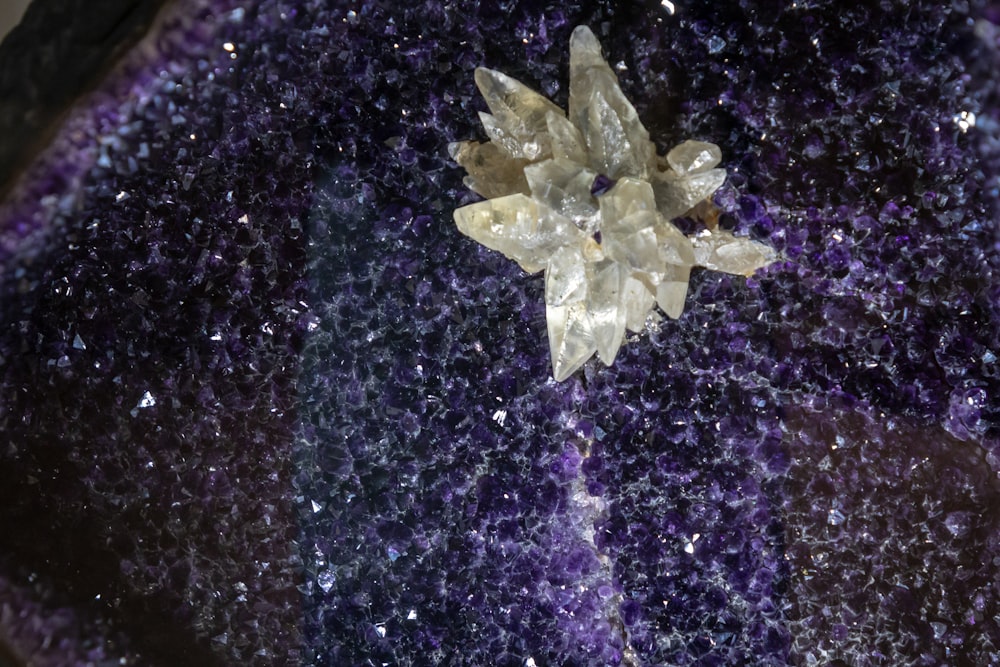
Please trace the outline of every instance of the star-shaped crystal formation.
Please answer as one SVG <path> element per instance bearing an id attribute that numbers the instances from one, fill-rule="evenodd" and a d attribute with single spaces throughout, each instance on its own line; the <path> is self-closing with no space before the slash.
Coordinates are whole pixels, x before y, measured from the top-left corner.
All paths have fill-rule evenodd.
<path id="1" fill-rule="evenodd" d="M 493 70 L 478 67 L 474 77 L 491 113 L 480 114 L 489 142 L 455 142 L 448 147 L 453 158 L 467 170 L 466 185 L 488 200 L 457 209 L 454 215 L 459 231 L 516 261 L 527 273 L 546 271 L 546 315 L 554 378 L 563 381 L 596 353 L 604 364 L 611 365 L 628 331 L 642 331 L 655 303 L 671 319 L 681 316 L 692 266 L 747 276 L 774 260 L 774 252 L 767 246 L 713 227 L 689 238 L 671 222 L 711 196 L 725 180 L 719 147 L 711 143 L 688 140 L 659 157 L 632 104 L 626 99 L 592 32 L 582 25 L 574 30 L 570 43 L 569 114 L 519 81 Z"/>

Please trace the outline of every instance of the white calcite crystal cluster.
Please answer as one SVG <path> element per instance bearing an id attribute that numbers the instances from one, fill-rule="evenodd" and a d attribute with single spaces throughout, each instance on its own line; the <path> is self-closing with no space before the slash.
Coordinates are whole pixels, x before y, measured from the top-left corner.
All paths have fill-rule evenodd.
<path id="1" fill-rule="evenodd" d="M 449 146 L 452 157 L 467 170 L 466 185 L 488 199 L 456 210 L 454 215 L 459 231 L 516 261 L 529 274 L 544 270 L 547 325 L 554 377 L 561 382 L 596 353 L 604 364 L 612 364 L 627 331 L 642 331 L 655 303 L 668 317 L 677 318 L 683 311 L 690 271 L 695 266 L 746 276 L 775 259 L 770 247 L 710 226 L 706 231 L 688 238 L 671 222 L 711 196 L 725 181 L 718 145 L 687 140 L 660 157 L 631 103 L 625 98 L 593 32 L 581 25 L 574 30 L 570 43 L 570 81 L 568 114 L 543 96 L 498 71 L 478 67 L 474 77 L 491 113 L 479 113 L 489 142 L 456 142 Z"/>

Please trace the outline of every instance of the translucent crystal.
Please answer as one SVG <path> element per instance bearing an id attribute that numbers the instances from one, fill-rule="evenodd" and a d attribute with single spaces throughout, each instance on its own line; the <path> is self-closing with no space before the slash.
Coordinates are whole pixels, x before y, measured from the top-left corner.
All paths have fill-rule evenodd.
<path id="1" fill-rule="evenodd" d="M 522 194 L 517 194 L 488 200 L 455 210 L 455 219 L 459 230 L 490 249 L 496 250 L 517 262 L 526 272 L 533 273 L 544 269 L 550 256 L 562 247 L 579 242 L 583 233 L 569 220 Z"/>
<path id="2" fill-rule="evenodd" d="M 495 133 L 505 138 L 501 143 L 513 158 L 541 159 L 550 154 L 546 115 L 550 113 L 563 114 L 562 110 L 543 96 L 516 80 L 498 71 L 480 67 L 475 70 L 475 81 L 492 114 L 490 124 L 483 122 L 488 134 Z"/>
<path id="3" fill-rule="evenodd" d="M 614 361 L 628 331 L 642 331 L 656 306 L 675 320 L 683 312 L 691 269 L 695 266 L 746 275 L 775 259 L 769 247 L 715 228 L 689 239 L 671 220 L 700 210 L 726 179 L 718 146 L 702 141 L 685 141 L 659 159 L 635 110 L 624 96 L 591 31 L 581 25 L 571 37 L 569 115 L 537 93 L 502 73 L 480 67 L 475 78 L 491 112 L 479 114 L 490 141 L 453 143 L 448 147 L 454 159 L 468 170 L 467 185 L 489 199 L 454 211 L 458 229 L 489 248 L 498 250 L 530 272 L 545 270 L 546 319 L 554 379 L 566 379 L 595 353 L 608 366 Z"/>
<path id="4" fill-rule="evenodd" d="M 661 259 L 666 265 L 686 266 L 690 267 L 697 264 L 695 253 L 692 243 L 679 229 L 669 222 L 662 222 L 656 227 L 658 251 Z"/>
<path id="5" fill-rule="evenodd" d="M 638 332 L 642 331 L 645 326 L 646 317 L 654 304 L 654 296 L 650 291 L 646 283 L 636 278 L 633 273 L 626 278 L 622 299 L 625 310 L 626 327 L 629 331 Z"/>
<path id="6" fill-rule="evenodd" d="M 528 138 L 514 134 L 494 116 L 484 112 L 480 112 L 479 117 L 484 128 L 493 145 L 498 146 L 512 158 L 523 158 L 529 161 L 539 157 L 548 145 L 543 143 L 533 135 Z"/>
<path id="7" fill-rule="evenodd" d="M 589 359 L 596 352 L 597 348 L 591 325 L 591 317 L 585 302 L 578 302 L 567 305 L 546 307 L 546 320 L 554 377 L 558 382 L 566 379 Z"/>
<path id="8" fill-rule="evenodd" d="M 674 319 L 679 318 L 683 311 L 689 281 L 690 271 L 690 265 L 672 265 L 667 267 L 663 276 L 657 286 L 656 297 L 657 305 L 665 314 Z"/>
<path id="9" fill-rule="evenodd" d="M 597 222 L 596 218 L 598 211 L 597 204 L 590 192 L 592 183 L 597 174 L 567 159 L 557 158 L 530 165 L 523 170 L 527 180 L 532 197 L 573 222 L 582 229 L 593 229 Z"/>
<path id="10" fill-rule="evenodd" d="M 656 203 L 651 185 L 646 181 L 633 178 L 622 178 L 607 193 L 600 198 L 601 215 L 606 219 L 613 220 L 624 218 L 639 212 L 656 212 Z"/>
<path id="11" fill-rule="evenodd" d="M 717 145 L 711 143 L 691 140 L 687 140 L 669 151 L 666 157 L 667 164 L 678 174 L 698 173 L 716 166 L 721 162 L 721 151 Z"/>
<path id="12" fill-rule="evenodd" d="M 591 287 L 588 304 L 588 310 L 591 314 L 592 324 L 598 356 L 605 365 L 610 365 L 616 356 L 623 340 L 627 321 L 627 310 L 623 302 L 623 295 L 626 288 L 627 271 L 620 265 L 612 261 L 607 261 L 593 265 Z"/>
<path id="13" fill-rule="evenodd" d="M 477 142 L 468 141 L 449 143 L 449 152 L 452 158 L 469 173 L 464 180 L 465 185 L 475 192 L 486 198 L 501 197 L 517 193 L 528 194 L 529 190 L 523 168 L 528 164 L 527 160 L 511 158 L 507 153 L 491 142 L 481 144 Z"/>
<path id="14" fill-rule="evenodd" d="M 579 165 L 587 164 L 586 145 L 579 129 L 567 118 L 560 111 L 559 113 L 549 112 L 546 117 L 547 128 L 550 138 L 553 157 L 567 159 Z"/>
<path id="15" fill-rule="evenodd" d="M 566 246 L 559 249 L 549 258 L 546 270 L 546 282 L 545 301 L 547 305 L 562 306 L 571 303 L 581 302 L 587 299 L 587 268 L 585 264 L 585 260 L 580 248 L 576 246 Z"/>
<path id="16" fill-rule="evenodd" d="M 625 178 L 620 181 L 600 199 L 602 244 L 608 257 L 624 265 L 637 277 L 641 277 L 651 284 L 656 284 L 664 267 L 664 262 L 659 249 L 658 228 L 665 224 L 670 227 L 657 212 L 650 185 L 637 179 Z"/>
<path id="17" fill-rule="evenodd" d="M 709 169 L 705 172 L 680 175 L 672 171 L 659 172 L 654 175 L 651 181 L 657 205 L 662 215 L 669 220 L 683 215 L 697 204 L 712 195 L 725 182 L 726 172 L 722 169 Z"/>
<path id="18" fill-rule="evenodd" d="M 751 276 L 756 270 L 773 262 L 776 257 L 772 248 L 744 237 L 737 237 L 726 231 L 716 231 L 692 238 L 695 255 L 696 264 L 712 270 L 738 275 Z"/>
<path id="19" fill-rule="evenodd" d="M 573 32 L 570 42 L 570 67 L 569 120 L 579 128 L 586 144 L 589 167 L 612 178 L 627 176 L 647 178 L 655 164 L 655 149 L 634 108 L 621 91 L 616 77 L 602 56 L 600 44 L 587 26 L 579 26 Z"/>
<path id="20" fill-rule="evenodd" d="M 626 233 L 604 234 L 603 247 L 608 258 L 623 265 L 633 272 L 641 272 L 652 275 L 662 274 L 663 265 L 657 246 L 656 234 L 653 226 L 654 214 L 638 214 L 630 220 L 640 219 L 635 226 L 643 224 L 642 220 L 648 219 L 648 223 L 641 228 Z"/>

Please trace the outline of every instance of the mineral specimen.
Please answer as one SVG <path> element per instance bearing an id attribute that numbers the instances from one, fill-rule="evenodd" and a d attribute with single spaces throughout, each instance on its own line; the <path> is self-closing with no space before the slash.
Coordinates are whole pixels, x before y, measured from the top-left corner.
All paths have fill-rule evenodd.
<path id="1" fill-rule="evenodd" d="M 144 49 L 69 116 L 45 161 L 0 206 L 0 663 L 43 667 L 209 665 L 338 667 L 342 665 L 857 666 L 1000 665 L 1000 214 L 1000 15 L 981 0 L 842 3 L 727 0 L 712 3 L 534 2 L 176 0 Z M 723 145 L 726 180 L 712 197 L 724 229 L 765 242 L 783 258 L 759 280 L 693 269 L 684 317 L 650 328 L 609 366 L 588 362 L 586 382 L 551 380 L 549 352 L 532 330 L 544 327 L 544 282 L 457 232 L 449 204 L 469 192 L 445 148 L 450 140 L 475 137 L 479 120 L 469 112 L 475 65 L 504 69 L 566 109 L 565 45 L 578 24 L 591 26 L 660 153 L 691 137 Z M 727 254 L 676 219 L 697 253 Z M 606 173 L 592 188 L 599 203 L 616 183 Z M 511 160 L 530 195 L 524 167 L 544 160 Z"/>
<path id="2" fill-rule="evenodd" d="M 660 158 L 633 106 L 625 97 L 591 30 L 579 25 L 570 39 L 570 85 L 568 118 L 559 107 L 521 83 L 497 71 L 478 67 L 474 78 L 492 114 L 479 114 L 490 142 L 455 142 L 449 146 L 452 157 L 468 170 L 466 185 L 489 200 L 455 210 L 455 220 L 461 232 L 516 261 L 526 272 L 546 271 L 546 316 L 554 378 L 564 380 L 596 353 L 602 362 L 612 364 L 627 330 L 640 332 L 655 302 L 665 314 L 676 319 L 682 314 L 691 267 L 698 266 L 729 273 L 749 275 L 775 258 L 769 247 L 715 228 L 689 239 L 671 222 L 713 194 L 726 180 L 718 145 L 687 140 Z"/>

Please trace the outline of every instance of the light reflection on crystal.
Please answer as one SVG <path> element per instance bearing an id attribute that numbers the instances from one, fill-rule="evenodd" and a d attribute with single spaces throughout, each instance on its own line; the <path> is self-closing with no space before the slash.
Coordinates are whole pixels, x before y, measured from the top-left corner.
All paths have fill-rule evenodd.
<path id="1" fill-rule="evenodd" d="M 146 391 L 137 403 L 136 408 L 147 408 L 152 407 L 156 405 L 156 398 L 148 391 Z"/>
<path id="2" fill-rule="evenodd" d="M 336 582 L 336 575 L 330 570 L 324 570 L 317 575 L 317 583 L 324 593 L 330 593 Z"/>
<path id="3" fill-rule="evenodd" d="M 561 382 L 596 353 L 604 364 L 611 365 L 628 331 L 641 332 L 655 304 L 671 319 L 681 316 L 692 266 L 747 276 L 776 259 L 773 250 L 762 244 L 712 228 L 688 239 L 670 220 L 686 215 L 713 195 L 726 178 L 718 145 L 689 139 L 660 157 L 631 103 L 625 98 L 593 32 L 582 25 L 574 30 L 570 42 L 569 114 L 516 80 L 492 69 L 478 68 L 474 77 L 491 113 L 479 114 L 490 142 L 456 142 L 449 146 L 450 155 L 467 170 L 466 185 L 488 199 L 456 210 L 454 216 L 459 230 L 489 248 L 499 251 L 530 273 L 546 271 L 546 319 L 554 377 Z"/>

